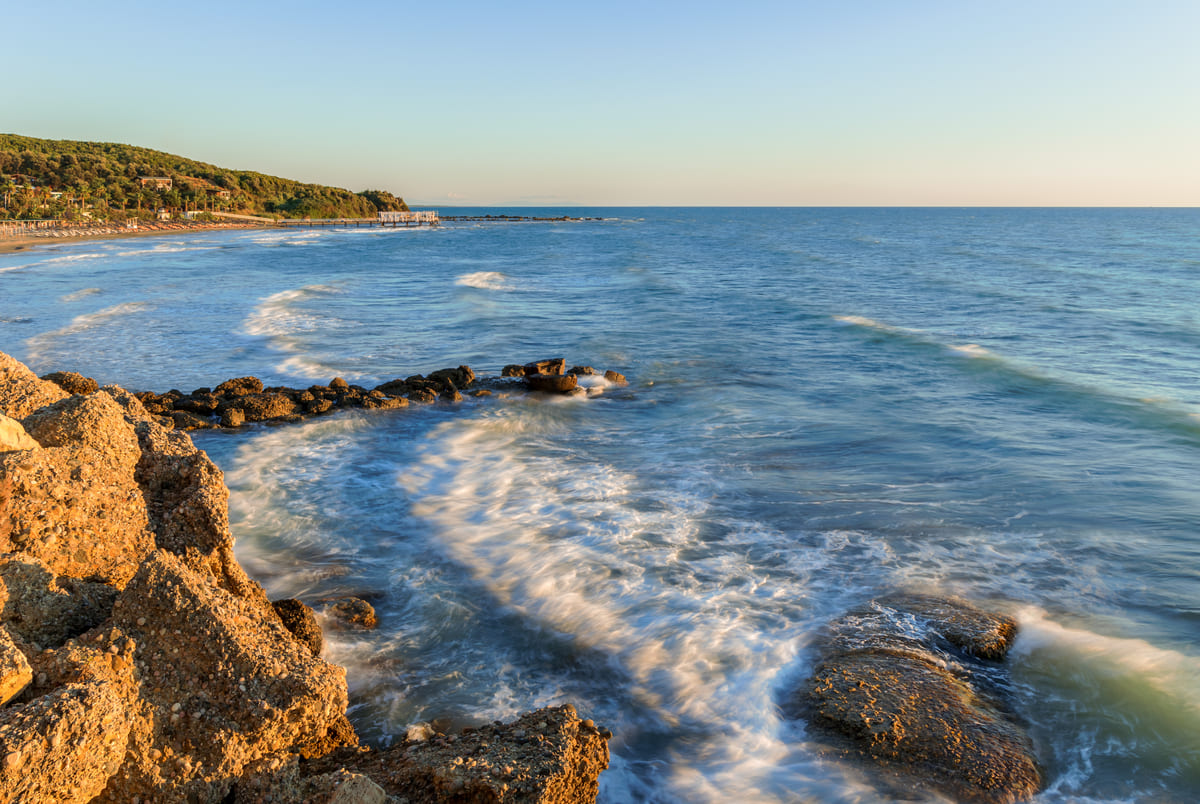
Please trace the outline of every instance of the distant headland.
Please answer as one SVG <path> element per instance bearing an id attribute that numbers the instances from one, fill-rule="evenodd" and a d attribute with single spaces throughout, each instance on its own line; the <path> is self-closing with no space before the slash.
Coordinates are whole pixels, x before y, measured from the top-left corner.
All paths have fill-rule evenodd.
<path id="1" fill-rule="evenodd" d="M 112 143 L 41 139 L 0 133 L 0 221 L 52 219 L 85 223 L 99 221 L 162 222 L 205 218 L 206 213 L 229 213 L 283 219 L 375 218 L 380 212 L 409 211 L 404 200 L 385 190 L 365 190 L 356 193 L 346 189 L 291 180 L 250 171 L 233 170 L 142 147 Z"/>

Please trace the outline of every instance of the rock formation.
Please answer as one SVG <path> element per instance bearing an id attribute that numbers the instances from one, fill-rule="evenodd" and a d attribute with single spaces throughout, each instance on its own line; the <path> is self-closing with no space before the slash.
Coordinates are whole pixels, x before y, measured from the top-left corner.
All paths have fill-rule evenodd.
<path id="1" fill-rule="evenodd" d="M 825 741 L 834 753 L 873 762 L 906 788 L 932 787 L 961 801 L 985 804 L 1009 804 L 1032 797 L 1042 783 L 1030 740 L 1007 712 L 996 686 L 1004 671 L 997 663 L 1008 651 L 1016 632 L 1015 622 L 1008 617 L 987 613 L 961 600 L 919 595 L 895 595 L 870 602 L 833 623 L 818 647 L 819 658 L 810 678 L 784 703 L 785 714 L 806 719 L 811 735 Z"/>
<path id="2" fill-rule="evenodd" d="M 320 659 L 321 635 L 312 611 L 296 601 L 271 602 L 234 559 L 222 474 L 184 433 L 169 428 L 137 396 L 113 385 L 97 390 L 73 377 L 54 375 L 60 384 L 39 379 L 23 365 L 0 352 L 0 802 L 261 801 L 387 801 L 388 793 L 417 801 L 581 801 L 595 799 L 596 776 L 607 763 L 607 745 L 595 729 L 571 714 L 528 715 L 552 725 L 522 766 L 514 760 L 478 783 L 444 786 L 460 766 L 436 764 L 445 758 L 425 747 L 382 762 L 378 781 L 367 777 L 377 753 L 361 747 L 348 720 L 345 671 Z M 185 395 L 169 392 L 173 413 L 213 415 L 231 399 L 293 398 L 247 377 L 190 395 L 201 414 L 173 407 Z M 328 393 L 345 398 L 356 390 L 344 383 L 330 383 Z M 404 764 L 403 783 L 386 774 Z M 506 750 L 499 731 L 492 751 Z"/>

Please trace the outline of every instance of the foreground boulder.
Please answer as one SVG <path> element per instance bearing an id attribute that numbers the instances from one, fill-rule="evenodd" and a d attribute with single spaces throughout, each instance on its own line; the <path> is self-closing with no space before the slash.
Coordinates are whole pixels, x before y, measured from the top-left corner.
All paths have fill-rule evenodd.
<path id="1" fill-rule="evenodd" d="M 961 600 L 915 595 L 900 595 L 875 600 L 833 623 L 819 647 L 819 658 L 811 677 L 785 703 L 785 713 L 806 719 L 813 737 L 822 738 L 836 754 L 872 761 L 905 788 L 931 787 L 962 801 L 989 804 L 1009 804 L 1032 797 L 1041 786 L 1041 775 L 1028 737 L 1007 713 L 992 684 L 1003 669 L 993 663 L 1006 655 L 1017 629 L 1009 617 L 986 613 Z"/>
<path id="2" fill-rule="evenodd" d="M 598 776 L 609 764 L 608 740 L 611 734 L 580 718 L 573 706 L 566 705 L 533 711 L 508 724 L 494 724 L 452 735 L 440 735 L 412 727 L 410 738 L 386 750 L 353 753 L 344 751 L 301 765 L 304 773 L 321 774 L 337 768 L 368 777 L 387 793 L 411 804 L 430 804 L 445 802 L 520 802 L 524 804 L 574 804 L 594 801 L 598 794 Z"/>

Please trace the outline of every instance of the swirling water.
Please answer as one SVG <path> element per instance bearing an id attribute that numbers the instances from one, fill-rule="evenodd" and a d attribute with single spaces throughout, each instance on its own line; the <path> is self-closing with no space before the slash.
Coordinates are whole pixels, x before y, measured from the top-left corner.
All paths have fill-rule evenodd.
<path id="1" fill-rule="evenodd" d="M 625 372 L 632 384 L 588 399 L 494 398 L 375 414 L 341 414 L 293 426 L 195 436 L 226 473 L 240 558 L 273 596 L 367 595 L 383 619 L 377 632 L 331 636 L 328 657 L 350 667 L 352 718 L 367 740 L 388 745 L 412 722 L 442 717 L 469 724 L 564 700 L 614 731 L 612 768 L 602 778 L 605 801 L 886 801 L 869 772 L 818 758 L 802 725 L 780 719 L 778 701 L 809 669 L 812 635 L 849 606 L 896 588 L 960 594 L 1013 611 L 1023 625 L 1011 663 L 1018 715 L 1029 725 L 1049 782 L 1039 802 L 1192 801 L 1200 787 L 1200 472 L 1200 212 L 1193 210 L 590 209 L 602 222 L 451 224 L 431 229 L 226 232 L 57 245 L 0 257 L 0 347 L 42 372 L 65 368 L 134 388 L 193 388 L 252 373 L 271 383 L 305 385 L 338 375 L 366 385 L 460 363 L 495 374 L 503 364 L 553 356 Z"/>

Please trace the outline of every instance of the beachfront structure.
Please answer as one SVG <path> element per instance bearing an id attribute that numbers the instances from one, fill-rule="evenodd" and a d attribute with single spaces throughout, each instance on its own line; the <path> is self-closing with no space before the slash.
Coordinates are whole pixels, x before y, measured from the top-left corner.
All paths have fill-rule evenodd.
<path id="1" fill-rule="evenodd" d="M 425 210 L 415 211 L 405 210 L 403 211 L 382 211 L 378 212 L 379 221 L 383 224 L 408 224 L 413 223 L 420 224 L 425 223 L 436 224 L 440 221 L 437 211 L 431 210 Z"/>

